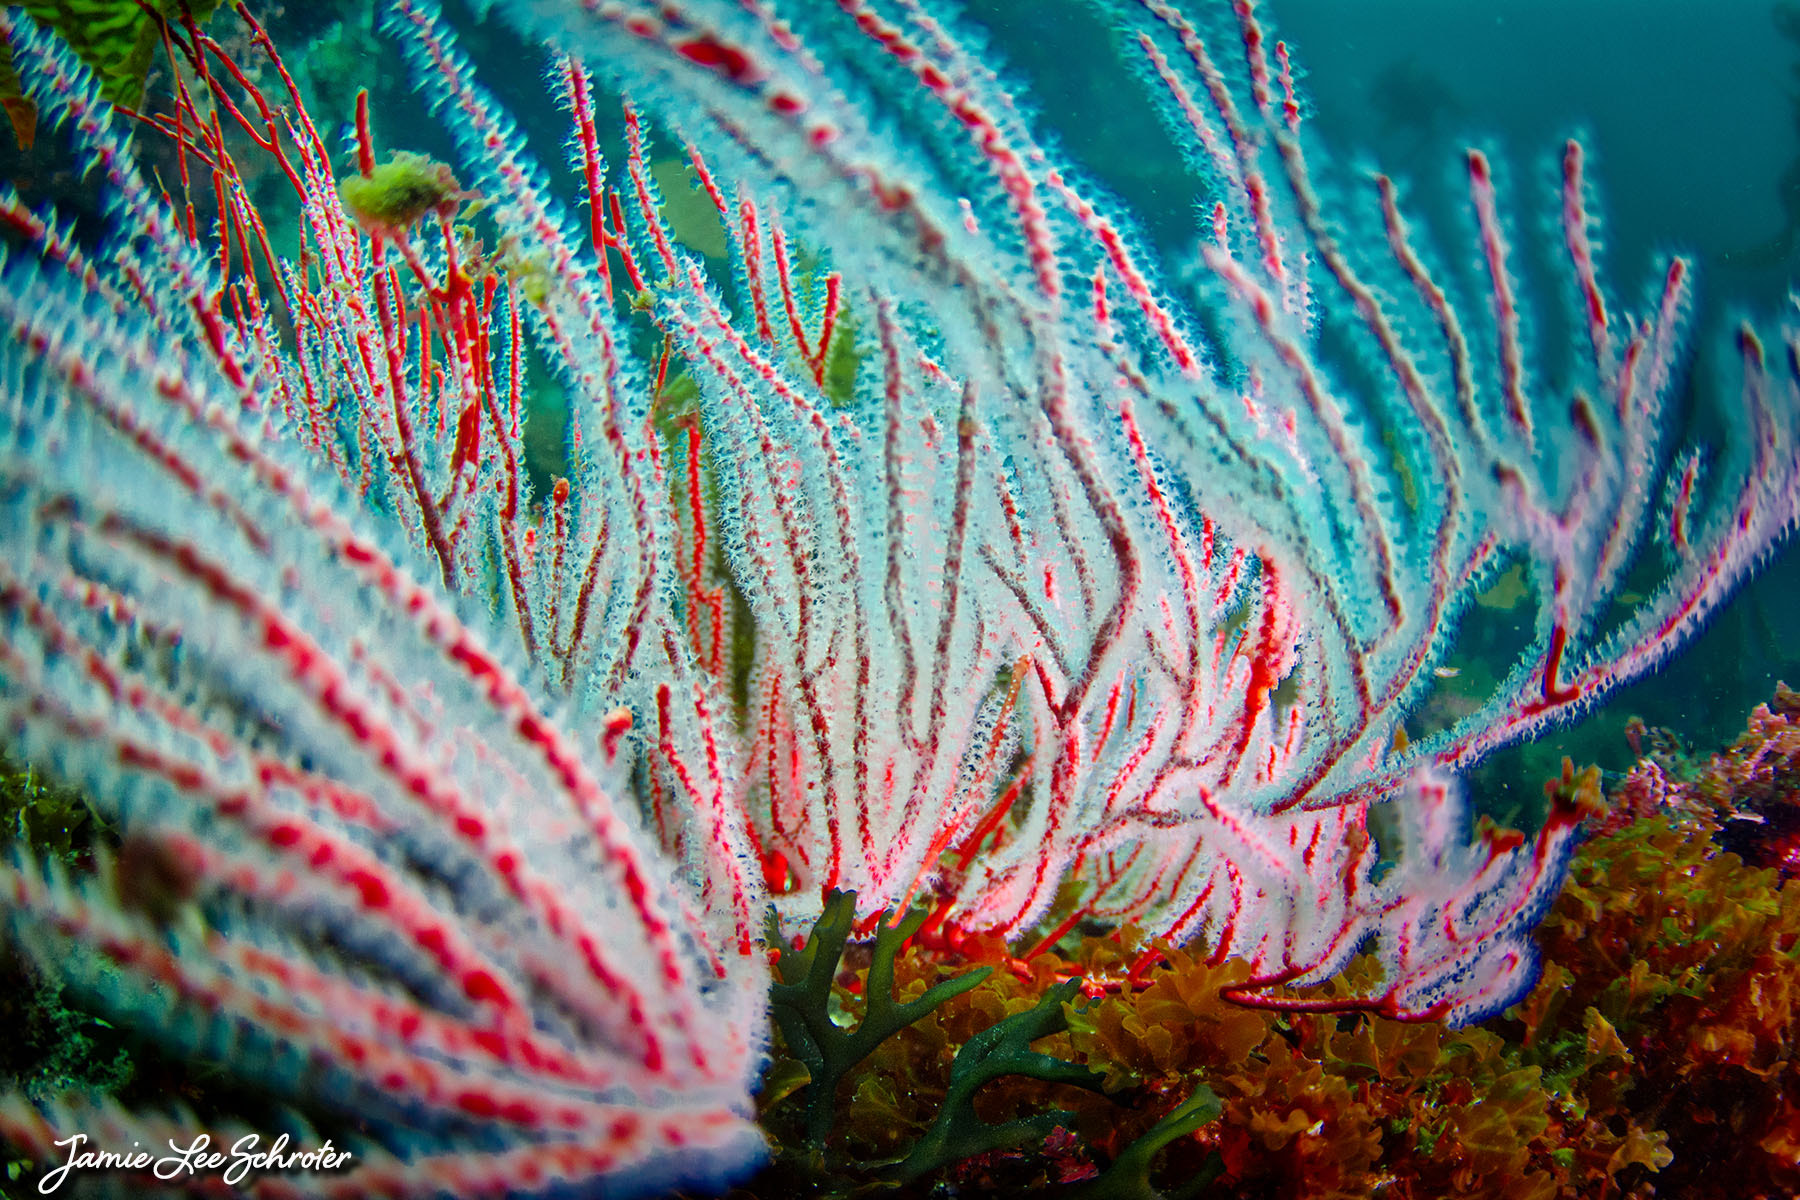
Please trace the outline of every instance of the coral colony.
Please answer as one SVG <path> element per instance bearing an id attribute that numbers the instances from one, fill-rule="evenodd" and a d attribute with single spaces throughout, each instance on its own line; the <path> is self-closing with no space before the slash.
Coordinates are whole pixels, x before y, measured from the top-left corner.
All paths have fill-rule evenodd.
<path id="1" fill-rule="evenodd" d="M 193 25 L 169 29 L 180 83 L 167 111 L 113 110 L 77 59 L 21 15 L 3 17 L 28 94 L 101 180 L 108 224 L 97 242 L 7 191 L 0 464 L 0 705 L 12 745 L 89 789 L 124 834 L 116 860 L 82 881 L 21 860 L 0 870 L 11 935 L 108 1011 L 289 1101 L 345 1112 L 369 1143 L 350 1172 L 282 1180 L 351 1196 L 738 1174 L 762 1152 L 748 1099 L 765 1048 L 768 906 L 798 932 L 833 891 L 854 891 L 857 919 L 925 904 L 927 939 L 1123 923 L 1254 966 L 1232 1001 L 1469 1023 L 1504 1008 L 1533 978 L 1530 930 L 1561 883 L 1576 819 L 1564 804 L 1533 839 L 1468 833 L 1455 772 L 1652 669 L 1714 610 L 1797 518 L 1795 337 L 1738 332 L 1727 447 L 1711 455 L 1669 445 L 1667 407 L 1683 373 L 1690 264 L 1668 260 L 1636 309 L 1602 283 L 1581 145 L 1561 150 L 1558 243 L 1578 353 L 1557 377 L 1533 367 L 1534 307 L 1515 273 L 1507 192 L 1486 155 L 1468 152 L 1466 228 L 1414 229 L 1394 181 L 1332 175 L 1306 131 L 1288 52 L 1251 1 L 1115 0 L 1118 41 L 1207 197 L 1188 256 L 1160 263 L 1126 214 L 1044 143 L 966 23 L 927 0 L 499 3 L 501 14 L 552 43 L 578 209 L 566 209 L 428 0 L 392 0 L 386 25 L 462 151 L 455 168 L 381 151 L 364 103 L 327 137 L 279 69 L 254 74 Z M 1470 600 L 1509 570 L 1535 595 L 1535 627 L 1508 674 L 1460 720 L 1430 732 L 1403 728 L 1448 666 Z M 36 1107 L 16 1096 L 0 1107 L 0 1133 L 53 1161 L 68 1130 L 120 1145 L 193 1137 L 192 1116 Z M 728 258 L 703 261 L 667 225 L 653 163 L 684 162 L 723 224 Z M 297 256 L 251 201 L 249 159 L 272 163 L 300 198 Z M 535 483 L 526 468 L 526 421 L 566 421 L 564 467 Z M 1361 948 L 1383 967 L 1369 995 L 1308 1001 Z M 179 170 L 140 171 L 131 138 L 159 138 Z M 566 395 L 566 410 L 532 401 L 534 371 Z M 254 54 L 279 62 L 249 15 Z"/>

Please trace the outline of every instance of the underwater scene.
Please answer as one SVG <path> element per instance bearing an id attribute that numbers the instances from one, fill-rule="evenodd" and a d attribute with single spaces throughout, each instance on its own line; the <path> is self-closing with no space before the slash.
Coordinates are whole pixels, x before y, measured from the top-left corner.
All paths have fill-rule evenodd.
<path id="1" fill-rule="evenodd" d="M 1800 1198 L 1800 469 L 1800 1 L 1256 0 L 27 0 L 0 8 L 0 1196 L 1067 1198 Z"/>

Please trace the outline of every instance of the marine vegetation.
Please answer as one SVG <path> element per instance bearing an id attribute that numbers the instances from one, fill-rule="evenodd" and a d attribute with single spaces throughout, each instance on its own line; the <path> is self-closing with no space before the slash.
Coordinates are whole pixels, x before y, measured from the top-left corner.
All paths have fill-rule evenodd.
<path id="1" fill-rule="evenodd" d="M 164 20 L 183 17 L 203 24 L 219 6 L 219 0 L 157 0 L 153 3 L 130 0 L 25 0 L 15 6 L 56 31 L 99 79 L 108 99 L 115 104 L 138 106 L 143 96 L 147 74 L 161 52 Z M 0 48 L 0 107 L 4 107 L 20 145 L 28 149 L 35 138 L 37 116 L 35 107 L 24 95 L 8 48 Z"/>
<path id="2" fill-rule="evenodd" d="M 1800 885 L 1725 848 L 1773 795 L 1800 799 L 1800 698 L 1784 688 L 1729 749 L 1698 760 L 1657 751 L 1602 793 L 1599 771 L 1569 769 L 1545 789 L 1586 814 L 1567 883 L 1537 931 L 1544 971 L 1534 988 L 1495 1022 L 1460 1029 L 1369 1014 L 1323 1015 L 1250 1009 L 1223 999 L 1249 968 L 1159 945 L 1154 965 L 1132 974 L 1133 932 L 1069 932 L 1021 957 L 996 938 L 966 942 L 954 952 L 912 941 L 885 968 L 896 1001 L 930 1010 L 882 1041 L 832 1092 L 833 1133 L 821 1157 L 805 1129 L 823 1102 L 810 1081 L 793 1090 L 795 1052 L 779 1045 L 759 1103 L 779 1157 L 742 1195 L 853 1195 L 946 1121 L 958 1063 L 983 1032 L 1058 999 L 1064 1020 L 1035 1046 L 1058 1067 L 981 1093 L 973 1115 L 995 1127 L 1054 1116 L 1053 1129 L 950 1165 L 937 1181 L 980 1195 L 1127 1195 L 1115 1173 L 1141 1139 L 1171 1115 L 1205 1116 L 1153 1159 L 1153 1181 L 1169 1194 L 1233 1197 L 1780 1197 L 1800 1190 L 1800 1043 Z M 871 962 L 837 972 L 836 1010 L 860 1013 L 883 961 L 879 941 Z M 1377 964 L 1362 957 L 1325 994 L 1363 987 Z M 887 1187 L 883 1195 L 934 1194 Z"/>
<path id="3" fill-rule="evenodd" d="M 375 166 L 371 172 L 349 174 L 337 185 L 344 210 L 368 231 L 389 233 L 404 232 L 429 213 L 438 212 L 448 217 L 457 215 L 465 198 L 450 168 L 421 155 L 401 151 Z"/>
<path id="4" fill-rule="evenodd" d="M 1796 334 L 1735 330 L 1718 448 L 1676 444 L 1693 267 L 1669 257 L 1631 300 L 1603 281 L 1583 146 L 1558 152 L 1552 250 L 1577 348 L 1566 368 L 1540 367 L 1535 339 L 1555 324 L 1516 268 L 1504 165 L 1469 150 L 1463 225 L 1416 232 L 1392 178 L 1350 178 L 1312 137 L 1290 54 L 1253 3 L 1100 2 L 1204 199 L 1192 255 L 1168 262 L 1037 125 L 965 15 L 924 1 L 494 3 L 498 18 L 550 46 L 549 80 L 570 121 L 553 183 L 429 0 L 391 0 L 384 25 L 458 151 L 454 165 L 402 158 L 365 94 L 316 122 L 262 23 L 242 6 L 232 47 L 190 21 L 161 23 L 173 86 L 153 107 L 117 109 L 77 53 L 21 13 L 0 14 L 23 90 L 92 180 L 103 220 L 80 223 L 0 191 L 0 727 L 14 755 L 77 789 L 104 832 L 87 860 L 16 854 L 0 871 L 6 934 L 61 997 L 215 1076 L 221 1101 L 174 1113 L 129 1092 L 0 1096 L 0 1136 L 39 1165 L 74 1131 L 115 1147 L 274 1130 L 352 1148 L 339 1170 L 262 1177 L 244 1187 L 361 1196 L 721 1187 L 769 1159 L 808 1186 L 853 1186 L 919 1188 L 956 1171 L 1004 1178 L 1036 1140 L 1060 1183 L 1098 1197 L 1228 1187 L 1352 1195 L 1389 1161 L 1460 1189 L 1503 1169 L 1542 1188 L 1640 1185 L 1677 1130 L 1651 1112 L 1584 1128 L 1583 1150 L 1540 1139 L 1590 1102 L 1541 1082 L 1648 1052 L 1626 995 L 1579 994 L 1580 1055 L 1542 990 L 1531 932 L 1556 901 L 1595 788 L 1571 772 L 1533 835 L 1469 825 L 1458 772 L 1652 671 L 1711 615 L 1800 518 Z M 1506 577 L 1530 598 L 1517 656 L 1449 721 L 1427 722 L 1474 597 Z M 1535 1062 L 1476 1024 L 1534 1005 Z M 672 212 L 710 209 L 712 255 L 678 238 Z M 254 180 L 291 192 L 298 218 L 275 221 Z M 1650 870 L 1621 845 L 1602 869 Z M 1672 950 L 1668 988 L 1698 987 Z M 858 1001 L 840 969 L 868 956 Z"/>

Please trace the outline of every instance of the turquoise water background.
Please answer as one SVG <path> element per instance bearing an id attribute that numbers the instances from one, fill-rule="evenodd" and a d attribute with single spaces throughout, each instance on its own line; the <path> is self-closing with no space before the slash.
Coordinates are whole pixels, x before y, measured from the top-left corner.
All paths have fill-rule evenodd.
<path id="1" fill-rule="evenodd" d="M 1635 304 L 1655 275 L 1658 255 L 1686 253 L 1701 267 L 1688 404 L 1688 435 L 1715 443 L 1720 433 L 1710 403 L 1731 378 L 1716 360 L 1738 318 L 1751 314 L 1768 336 L 1800 274 L 1800 8 L 1754 0 L 1270 0 L 1259 11 L 1292 46 L 1314 132 L 1341 171 L 1323 173 L 1348 187 L 1374 165 L 1403 181 L 1416 228 L 1428 229 L 1443 259 L 1454 260 L 1464 207 L 1461 149 L 1479 144 L 1502 165 L 1517 249 L 1539 268 L 1533 307 L 1551 318 L 1539 340 L 1547 358 L 1564 325 L 1554 269 L 1555 163 L 1564 138 L 1578 133 L 1589 151 L 1589 180 L 1597 191 L 1604 275 L 1615 295 Z M 1505 811 L 1534 804 L 1540 782 L 1565 754 L 1621 771 L 1634 759 L 1621 731 L 1632 714 L 1673 730 L 1701 751 L 1731 739 L 1779 679 L 1800 687 L 1800 553 L 1790 541 L 1761 574 L 1663 671 L 1619 692 L 1579 723 L 1496 757 L 1475 774 L 1482 805 Z M 1140 91 L 1109 71 L 1094 43 L 1105 28 L 1094 16 L 999 0 L 973 6 L 1071 151 L 1143 218 L 1166 257 L 1193 245 L 1194 200 Z"/>
<path id="2" fill-rule="evenodd" d="M 1498 165 L 1527 299 L 1540 321 L 1536 343 L 1554 373 L 1558 346 L 1571 345 L 1555 257 L 1556 161 L 1564 137 L 1579 133 L 1588 150 L 1605 281 L 1619 301 L 1636 305 L 1657 273 L 1657 256 L 1679 251 L 1698 261 L 1699 281 L 1685 436 L 1716 444 L 1721 433 L 1712 403 L 1731 377 L 1716 360 L 1739 316 L 1754 315 L 1767 337 L 1800 275 L 1800 0 L 1265 0 L 1260 13 L 1295 50 L 1323 190 L 1356 186 L 1375 165 L 1401 180 L 1415 231 L 1452 264 L 1471 264 L 1461 150 L 1472 143 L 1489 151 Z M 1099 4 L 972 0 L 969 10 L 1062 147 L 1131 210 L 1168 265 L 1193 257 L 1199 192 L 1173 153 L 1143 90 L 1118 64 Z M 1496 757 L 1476 772 L 1475 792 L 1502 815 L 1531 808 L 1563 755 L 1622 771 L 1634 758 L 1621 730 L 1632 714 L 1673 730 L 1702 751 L 1729 740 L 1780 679 L 1800 687 L 1800 555 L 1791 542 L 1703 633 L 1659 673 L 1617 693 L 1581 722 Z M 379 75 L 388 89 L 377 105 L 387 137 L 448 159 L 452 148 L 361 31 L 360 5 L 345 1 L 285 18 L 316 37 L 326 8 L 350 14 L 330 51 L 308 53 L 337 99 Z M 462 4 L 449 0 L 488 83 L 548 161 L 559 157 L 566 120 L 542 87 L 538 56 L 493 20 L 469 22 Z M 1217 17 L 1223 5 L 1186 0 L 1184 11 Z M 1215 23 L 1216 45 L 1229 45 L 1230 23 Z"/>
<path id="3" fill-rule="evenodd" d="M 1800 271 L 1800 44 L 1768 0 L 1504 0 L 1494 3 L 1364 0 L 1283 0 L 1277 16 L 1307 68 L 1322 135 L 1335 144 L 1366 147 L 1389 168 L 1431 178 L 1466 137 L 1495 138 L 1532 194 L 1522 224 L 1541 230 L 1549 206 L 1549 156 L 1571 130 L 1584 136 L 1601 199 L 1602 231 L 1613 287 L 1631 297 L 1649 276 L 1654 255 L 1674 251 L 1695 256 L 1701 267 L 1701 291 L 1695 331 L 1701 352 L 1691 379 L 1701 405 L 1722 382 L 1712 352 L 1742 313 L 1767 320 L 1784 309 Z M 1631 757 L 1615 731 L 1631 712 L 1675 729 L 1701 750 L 1736 735 L 1748 708 L 1768 697 L 1778 678 L 1800 687 L 1800 553 L 1791 540 L 1772 564 L 1662 673 L 1621 692 L 1587 723 L 1545 740 L 1530 757 L 1541 764 L 1567 750 L 1617 768 Z M 1440 100 L 1447 111 L 1404 109 L 1406 92 Z M 1785 6 L 1800 21 L 1800 5 Z M 1705 414 L 1695 424 L 1707 436 Z"/>

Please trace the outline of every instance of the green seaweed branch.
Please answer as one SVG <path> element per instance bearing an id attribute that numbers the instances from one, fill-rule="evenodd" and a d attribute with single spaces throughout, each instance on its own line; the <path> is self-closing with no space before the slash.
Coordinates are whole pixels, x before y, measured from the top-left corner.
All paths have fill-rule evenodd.
<path id="1" fill-rule="evenodd" d="M 771 1012 L 790 1052 L 806 1067 L 810 1079 L 806 1085 L 805 1144 L 815 1155 L 820 1154 L 834 1121 L 836 1089 L 847 1072 L 893 1034 L 925 1016 L 948 999 L 974 988 L 991 974 L 991 967 L 978 968 L 937 984 L 913 1002 L 896 1002 L 893 991 L 895 955 L 922 925 L 928 913 L 917 909 L 896 926 L 883 919 L 879 924 L 866 982 L 866 1003 L 863 1017 L 852 1030 L 839 1026 L 832 1016 L 832 988 L 854 920 L 855 893 L 835 890 L 831 892 L 802 950 L 789 949 L 770 916 L 770 943 L 780 947 L 776 970 L 778 979 L 771 989 Z"/>
<path id="2" fill-rule="evenodd" d="M 1166 1146 L 1197 1131 L 1220 1116 L 1224 1106 L 1220 1096 L 1201 1083 L 1186 1100 L 1123 1150 L 1104 1173 L 1072 1192 L 1068 1200 L 1193 1200 L 1223 1172 L 1223 1162 L 1215 1152 L 1196 1176 L 1176 1192 L 1161 1192 L 1150 1182 L 1154 1156 Z"/>
<path id="3" fill-rule="evenodd" d="M 1015 1147 L 1048 1136 L 1055 1128 L 1072 1124 L 1074 1115 L 1057 1109 L 997 1124 L 982 1121 L 974 1110 L 974 1095 L 984 1085 L 1005 1076 L 1023 1076 L 1100 1091 L 1105 1076 L 1086 1067 L 1031 1050 L 1030 1043 L 1069 1028 L 1063 1005 L 1075 997 L 1081 982 L 1075 978 L 1050 988 L 1033 1008 L 1008 1016 L 969 1039 L 957 1052 L 951 1068 L 948 1091 L 935 1122 L 898 1167 L 898 1178 L 909 1181 L 978 1154 Z"/>

